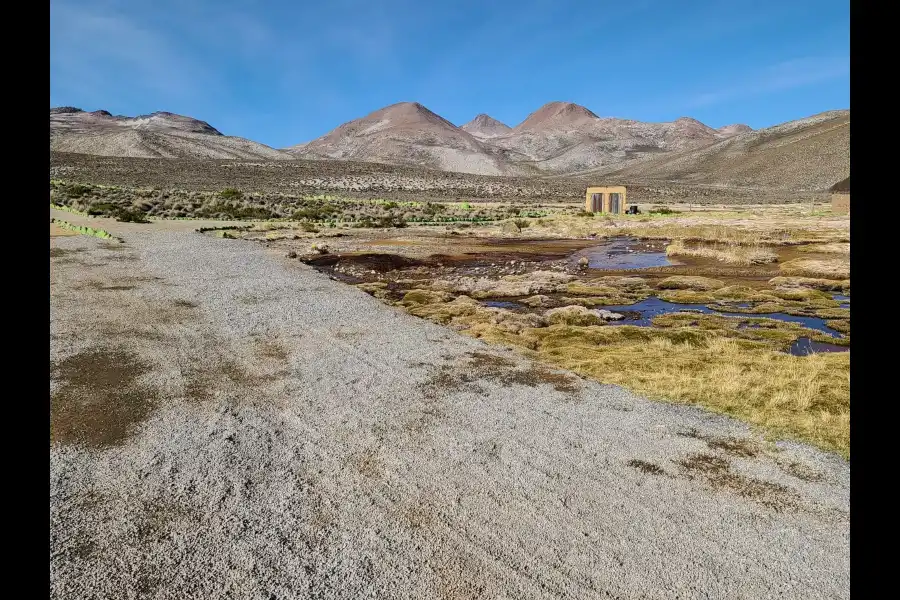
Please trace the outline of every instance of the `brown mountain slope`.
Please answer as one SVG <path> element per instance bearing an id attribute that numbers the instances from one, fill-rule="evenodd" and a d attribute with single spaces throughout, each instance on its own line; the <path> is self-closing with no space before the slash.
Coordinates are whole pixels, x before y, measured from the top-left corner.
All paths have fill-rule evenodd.
<path id="1" fill-rule="evenodd" d="M 649 123 L 617 118 L 601 118 L 583 106 L 567 102 L 549 102 L 531 114 L 513 129 L 483 113 L 460 129 L 416 102 L 404 102 L 380 109 L 367 116 L 342 125 L 321 138 L 286 149 L 292 155 L 305 158 L 334 158 L 430 167 L 446 170 L 480 174 L 524 175 L 531 174 L 566 174 L 637 159 L 660 153 L 698 147 L 731 135 L 731 129 L 715 130 L 694 119 L 684 117 L 668 123 Z"/>
<path id="2" fill-rule="evenodd" d="M 614 118 L 602 118 L 585 108 L 574 103 L 550 102 L 531 114 L 508 135 L 490 139 L 489 143 L 513 153 L 525 155 L 533 167 L 541 172 L 552 174 L 565 174 L 608 165 L 614 165 L 660 153 L 696 147 L 720 139 L 726 135 L 715 130 L 694 119 L 685 117 L 666 123 L 645 123 L 633 120 Z"/>
<path id="3" fill-rule="evenodd" d="M 724 137 L 728 137 L 745 133 L 753 131 L 752 128 L 744 124 L 731 124 L 718 128 L 717 131 Z"/>
<path id="4" fill-rule="evenodd" d="M 503 135 L 507 135 L 513 130 L 509 126 L 493 118 L 486 114 L 482 113 L 477 116 L 471 121 L 462 126 L 461 129 L 480 139 L 496 137 Z"/>
<path id="5" fill-rule="evenodd" d="M 585 174 L 626 181 L 665 181 L 687 184 L 698 184 L 731 187 L 770 187 L 774 189 L 804 191 L 825 190 L 835 182 L 848 176 L 850 155 L 850 110 L 827 112 L 768 128 L 741 134 L 697 148 L 662 155 L 623 166 L 619 165 L 591 171 Z"/>
<path id="6" fill-rule="evenodd" d="M 285 149 L 295 157 L 315 159 L 321 158 L 344 159 L 430 167 L 448 171 L 488 175 L 515 174 L 516 170 L 509 165 L 509 153 L 489 146 L 418 103 L 402 102 L 378 110 L 364 117 L 344 124 L 322 137 L 307 143 Z"/>
<path id="7" fill-rule="evenodd" d="M 259 143 L 239 137 L 225 136 L 206 122 L 173 113 L 161 112 L 135 117 L 114 116 L 105 110 L 87 112 L 71 107 L 50 108 L 50 150 L 107 156 L 220 159 L 290 159 L 289 155 Z"/>

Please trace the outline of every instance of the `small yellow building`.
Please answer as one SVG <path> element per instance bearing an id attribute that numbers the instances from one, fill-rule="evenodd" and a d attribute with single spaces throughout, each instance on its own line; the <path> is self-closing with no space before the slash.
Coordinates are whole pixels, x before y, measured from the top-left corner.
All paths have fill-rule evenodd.
<path id="1" fill-rule="evenodd" d="M 596 212 L 616 214 L 621 214 L 626 212 L 627 205 L 626 198 L 626 186 L 601 186 L 599 187 L 588 187 L 586 191 L 584 211 L 589 212 Z"/>
<path id="2" fill-rule="evenodd" d="M 832 212 L 836 214 L 850 214 L 850 196 L 849 192 L 845 193 L 844 192 L 832 193 Z"/>
<path id="3" fill-rule="evenodd" d="M 838 214 L 850 214 L 850 180 L 849 176 L 845 179 L 837 183 L 830 188 L 832 195 L 832 212 Z"/>

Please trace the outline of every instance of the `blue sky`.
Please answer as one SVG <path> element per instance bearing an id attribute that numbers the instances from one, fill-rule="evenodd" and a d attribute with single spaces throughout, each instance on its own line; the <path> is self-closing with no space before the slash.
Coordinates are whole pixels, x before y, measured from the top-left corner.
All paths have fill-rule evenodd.
<path id="1" fill-rule="evenodd" d="M 225 0 L 51 0 L 50 32 L 50 104 L 131 115 L 163 110 L 203 119 L 224 133 L 283 147 L 317 138 L 342 123 L 399 101 L 417 101 L 459 126 L 483 111 L 513 127 L 546 102 L 558 100 L 580 103 L 599 115 L 660 122 L 690 115 L 714 127 L 739 122 L 758 128 L 832 109 L 849 108 L 849 2 L 827 0 L 733 1 L 606 0 L 330 0 L 326 2 Z"/>

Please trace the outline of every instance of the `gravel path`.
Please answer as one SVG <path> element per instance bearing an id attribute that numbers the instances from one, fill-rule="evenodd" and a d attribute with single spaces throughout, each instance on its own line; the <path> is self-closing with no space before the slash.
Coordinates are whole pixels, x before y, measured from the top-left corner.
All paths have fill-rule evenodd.
<path id="1" fill-rule="evenodd" d="M 172 230 L 106 222 L 101 225 L 126 239 L 121 245 L 82 236 L 51 238 L 51 597 L 60 598 L 849 598 L 849 464 L 842 459 L 798 444 L 766 444 L 738 422 L 694 408 L 651 402 L 620 389 L 552 370 L 408 315 L 256 244 Z"/>

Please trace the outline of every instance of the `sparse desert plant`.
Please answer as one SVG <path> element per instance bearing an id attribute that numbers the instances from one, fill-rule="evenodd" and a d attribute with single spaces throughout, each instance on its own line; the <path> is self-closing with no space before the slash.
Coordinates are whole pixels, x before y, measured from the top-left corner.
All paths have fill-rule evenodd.
<path id="1" fill-rule="evenodd" d="M 120 208 L 116 205 L 108 202 L 96 202 L 90 204 L 85 212 L 90 216 L 101 216 L 114 214 Z"/>
<path id="2" fill-rule="evenodd" d="M 69 197 L 74 198 L 79 198 L 89 194 L 92 192 L 92 187 L 90 186 L 79 184 L 71 184 L 66 188 L 66 192 Z"/>
<path id="3" fill-rule="evenodd" d="M 665 206 L 654 206 L 648 211 L 650 214 L 667 215 L 680 214 L 681 211 L 677 211 Z"/>
<path id="4" fill-rule="evenodd" d="M 374 223 L 374 227 L 383 228 L 403 228 L 407 226 L 406 222 L 402 218 L 390 216 L 385 216 L 380 218 Z"/>
<path id="5" fill-rule="evenodd" d="M 323 221 L 331 218 L 335 213 L 339 212 L 336 207 L 326 204 L 319 205 L 306 206 L 297 210 L 292 214 L 291 219 L 296 220 Z"/>
<path id="6" fill-rule="evenodd" d="M 524 219 L 514 219 L 513 222 L 520 229 L 524 229 L 529 227 L 530 226 L 530 222 L 528 220 Z"/>
<path id="7" fill-rule="evenodd" d="M 224 199 L 228 200 L 239 199 L 243 196 L 243 192 L 235 188 L 225 188 L 219 192 L 219 196 Z"/>
<path id="8" fill-rule="evenodd" d="M 146 215 L 138 211 L 121 208 L 114 212 L 114 215 L 117 221 L 123 222 L 142 223 L 149 223 L 149 221 L 146 217 Z"/>
<path id="9" fill-rule="evenodd" d="M 314 225 L 308 222 L 304 222 L 300 224 L 301 230 L 308 233 L 318 233 L 319 231 Z M 332 228 L 335 225 L 331 224 Z"/>

